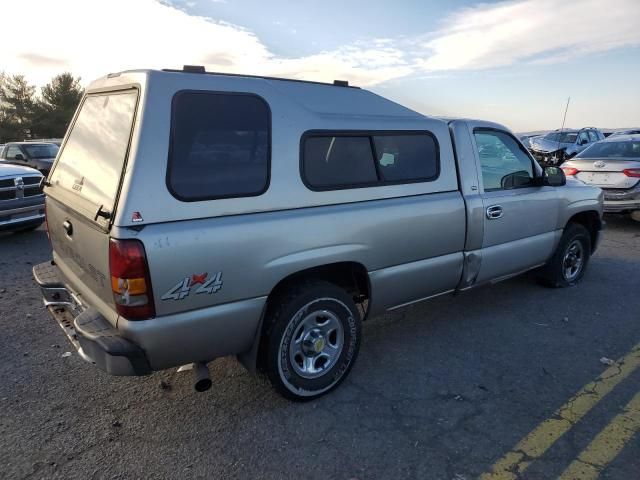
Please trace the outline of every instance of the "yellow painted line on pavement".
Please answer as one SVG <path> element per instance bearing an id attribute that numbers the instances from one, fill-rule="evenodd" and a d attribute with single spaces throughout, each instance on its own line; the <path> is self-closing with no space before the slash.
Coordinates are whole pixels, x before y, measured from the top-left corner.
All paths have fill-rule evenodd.
<path id="1" fill-rule="evenodd" d="M 632 373 L 640 364 L 640 344 L 637 344 L 630 352 L 613 365 L 608 368 L 594 381 L 585 386 L 565 404 L 556 411 L 552 417 L 544 421 L 520 441 L 516 446 L 493 465 L 491 471 L 480 476 L 480 480 L 512 480 L 518 478 L 534 460 L 541 456 L 564 434 L 587 413 L 618 384 Z"/>
<path id="2" fill-rule="evenodd" d="M 623 412 L 615 417 L 595 438 L 582 453 L 578 456 L 560 476 L 560 480 L 587 480 L 596 479 L 602 470 L 616 457 L 626 444 L 640 429 L 640 391 L 625 407 Z"/>

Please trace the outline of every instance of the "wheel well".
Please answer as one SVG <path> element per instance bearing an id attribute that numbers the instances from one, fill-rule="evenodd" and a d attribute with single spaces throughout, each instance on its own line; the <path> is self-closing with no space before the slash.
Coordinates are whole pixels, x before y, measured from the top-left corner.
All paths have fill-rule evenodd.
<path id="1" fill-rule="evenodd" d="M 602 227 L 602 223 L 599 214 L 595 211 L 586 211 L 575 214 L 571 217 L 567 223 L 574 223 L 579 224 L 583 226 L 589 231 L 590 234 L 592 253 L 595 248 L 597 237 L 599 231 Z"/>
<path id="2" fill-rule="evenodd" d="M 315 279 L 324 280 L 340 287 L 352 295 L 355 302 L 359 307 L 363 321 L 368 311 L 368 306 L 370 298 L 370 283 L 368 273 L 366 269 L 362 264 L 355 262 L 340 262 L 310 268 L 293 273 L 281 280 L 272 290 L 267 299 L 267 308 L 269 308 L 269 302 L 275 299 L 293 284 L 297 284 L 308 279 Z"/>
<path id="3" fill-rule="evenodd" d="M 324 280 L 339 286 L 352 295 L 360 313 L 363 322 L 368 315 L 370 302 L 370 282 L 367 270 L 362 264 L 355 262 L 340 262 L 310 268 L 293 273 L 284 278 L 273 288 L 268 297 L 260 327 L 260 335 L 252 348 L 253 354 L 243 357 L 239 357 L 242 363 L 252 372 L 255 368 L 264 372 L 264 359 L 266 332 L 269 326 L 264 320 L 274 302 L 291 286 L 310 279 L 317 279 Z"/>

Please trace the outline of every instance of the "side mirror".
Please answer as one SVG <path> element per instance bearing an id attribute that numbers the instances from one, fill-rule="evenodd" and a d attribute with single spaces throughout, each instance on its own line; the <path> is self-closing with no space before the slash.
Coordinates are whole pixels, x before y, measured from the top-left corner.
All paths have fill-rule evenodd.
<path id="1" fill-rule="evenodd" d="M 548 166 L 544 168 L 543 175 L 543 185 L 556 187 L 560 186 L 564 186 L 566 183 L 566 177 L 564 172 L 561 168 L 552 166 Z"/>
<path id="2" fill-rule="evenodd" d="M 25 159 L 25 158 L 22 154 L 18 153 L 20 154 L 16 154 L 14 158 L 15 160 L 24 161 Z"/>
<path id="3" fill-rule="evenodd" d="M 578 145 L 581 146 L 582 146 L 588 143 L 588 141 L 584 139 L 582 139 L 578 141 Z"/>
<path id="4" fill-rule="evenodd" d="M 501 178 L 501 189 L 510 189 L 528 186 L 532 185 L 532 179 L 528 171 L 523 170 L 511 173 Z"/>

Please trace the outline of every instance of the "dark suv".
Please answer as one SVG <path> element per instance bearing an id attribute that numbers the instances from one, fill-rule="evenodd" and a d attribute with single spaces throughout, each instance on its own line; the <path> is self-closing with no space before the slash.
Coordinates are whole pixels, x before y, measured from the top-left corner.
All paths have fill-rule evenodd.
<path id="1" fill-rule="evenodd" d="M 0 160 L 9 163 L 30 167 L 38 170 L 45 175 L 47 175 L 59 150 L 58 144 L 50 143 L 20 142 L 12 142 L 5 145 L 0 156 Z"/>

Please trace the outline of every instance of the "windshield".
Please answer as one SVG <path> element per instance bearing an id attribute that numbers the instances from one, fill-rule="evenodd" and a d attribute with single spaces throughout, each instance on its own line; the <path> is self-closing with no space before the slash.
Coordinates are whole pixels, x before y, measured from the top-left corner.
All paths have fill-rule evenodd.
<path id="1" fill-rule="evenodd" d="M 28 156 L 33 159 L 55 158 L 58 152 L 59 148 L 56 144 L 24 144 L 23 147 L 26 151 Z"/>
<path id="2" fill-rule="evenodd" d="M 564 143 L 575 143 L 577 137 L 577 133 L 573 132 L 564 132 L 560 133 L 555 131 L 554 133 L 550 133 L 545 136 L 545 139 L 555 142 Z"/>
<path id="3" fill-rule="evenodd" d="M 594 144 L 579 154 L 576 158 L 627 158 L 640 159 L 640 141 L 626 141 L 612 142 L 602 142 Z"/>
<path id="4" fill-rule="evenodd" d="M 51 184 L 71 191 L 97 206 L 103 206 L 107 211 L 113 208 L 128 147 L 137 99 L 137 91 L 128 91 L 124 93 L 115 93 L 88 95 L 84 101 L 82 107 L 51 176 Z"/>

